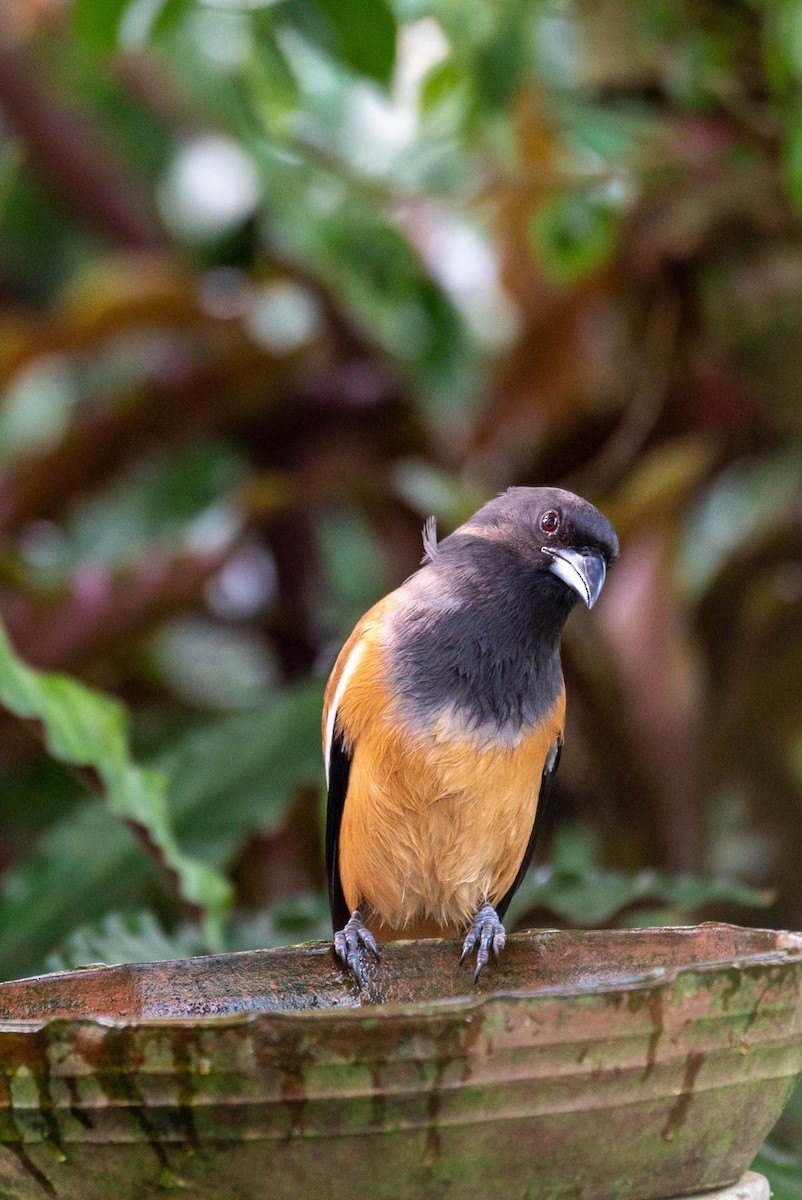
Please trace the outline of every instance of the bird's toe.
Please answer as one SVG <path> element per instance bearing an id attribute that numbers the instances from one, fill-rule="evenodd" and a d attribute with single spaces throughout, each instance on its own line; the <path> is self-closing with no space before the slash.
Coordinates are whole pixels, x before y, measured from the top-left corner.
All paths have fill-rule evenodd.
<path id="1" fill-rule="evenodd" d="M 474 984 L 478 981 L 483 969 L 488 963 L 491 950 L 497 961 L 506 941 L 506 933 L 503 925 L 494 908 L 486 902 L 479 911 L 464 940 L 461 961 L 465 960 L 471 953 L 476 952 L 476 962 L 474 974 Z"/>
<path id="2" fill-rule="evenodd" d="M 361 950 L 363 946 L 378 959 L 380 955 L 375 939 L 363 922 L 359 910 L 355 909 L 343 929 L 335 932 L 334 937 L 335 952 L 347 968 L 351 970 L 358 983 L 362 985 L 364 980 L 361 961 Z"/>

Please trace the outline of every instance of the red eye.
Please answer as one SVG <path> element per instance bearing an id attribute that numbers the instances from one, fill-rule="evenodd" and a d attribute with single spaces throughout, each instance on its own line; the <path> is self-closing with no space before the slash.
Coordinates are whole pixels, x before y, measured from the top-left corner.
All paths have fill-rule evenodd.
<path id="1" fill-rule="evenodd" d="M 560 519 L 558 513 L 553 510 L 549 510 L 542 515 L 539 522 L 541 530 L 547 534 L 552 534 L 556 532 L 559 526 Z"/>

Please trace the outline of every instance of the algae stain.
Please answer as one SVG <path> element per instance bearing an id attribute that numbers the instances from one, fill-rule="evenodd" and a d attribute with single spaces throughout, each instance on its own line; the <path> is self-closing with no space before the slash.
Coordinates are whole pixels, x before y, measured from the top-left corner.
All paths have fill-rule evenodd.
<path id="1" fill-rule="evenodd" d="M 17 1060 L 17 1064 L 13 1072 L 7 1072 L 11 1106 L 26 1109 L 36 1114 L 36 1118 L 47 1153 L 56 1162 L 66 1162 L 58 1116 L 58 1110 L 52 1094 L 51 1035 L 50 1026 L 33 1032 L 27 1036 L 24 1050 Z"/>
<path id="2" fill-rule="evenodd" d="M 170 1039 L 170 1046 L 174 1063 L 179 1113 L 186 1149 L 192 1151 L 198 1149 L 199 1141 L 195 1121 L 193 1106 L 196 1088 L 194 1083 L 193 1054 L 195 1064 L 201 1056 L 200 1040 L 195 1030 L 175 1030 Z"/>
<path id="3" fill-rule="evenodd" d="M 13 1111 L 10 1086 L 8 1076 L 5 1072 L 0 1071 L 0 1144 L 5 1151 L 16 1159 L 23 1171 L 40 1189 L 39 1194 L 55 1198 L 57 1194 L 52 1183 L 31 1158 L 24 1144 L 24 1135 L 18 1124 Z"/>
<path id="4" fill-rule="evenodd" d="M 465 1015 L 462 1030 L 461 1050 L 462 1058 L 462 1082 L 465 1083 L 469 1081 L 473 1073 L 475 1061 L 482 1052 L 482 1038 L 485 1015 L 485 1011 L 479 1010 Z"/>
<path id="5" fill-rule="evenodd" d="M 41 1153 L 57 1165 L 68 1161 L 63 1147 L 58 1108 L 52 1095 L 51 1030 L 49 1026 L 25 1035 L 24 1041 L 16 1045 L 12 1061 L 0 1063 L 0 1141 L 38 1186 L 38 1195 L 56 1196 L 56 1189 L 42 1168 L 34 1160 L 24 1143 L 33 1141 L 41 1146 Z M 34 1124 L 32 1129 L 26 1128 L 27 1121 L 20 1122 L 14 1108 L 31 1114 Z"/>
<path id="6" fill-rule="evenodd" d="M 762 1015 L 767 1004 L 768 997 L 776 983 L 775 972 L 768 971 L 764 977 L 763 985 L 759 992 L 757 997 L 744 1025 L 743 1032 L 745 1034 L 749 1032 L 757 1020 L 758 1016 Z"/>
<path id="7" fill-rule="evenodd" d="M 302 1065 L 299 1061 L 285 1065 L 281 1089 L 281 1096 L 289 1114 L 289 1122 L 288 1139 L 304 1134 L 305 1111 L 308 1100 Z"/>
<path id="8" fill-rule="evenodd" d="M 371 1127 L 375 1129 L 383 1129 L 386 1119 L 386 1090 L 383 1083 L 380 1065 L 374 1062 L 371 1068 L 371 1115 L 370 1119 Z"/>
<path id="9" fill-rule="evenodd" d="M 3 1148 L 13 1155 L 27 1174 L 36 1182 L 44 1194 L 51 1197 L 57 1197 L 56 1189 L 47 1177 L 32 1160 L 21 1144 L 5 1144 Z"/>
<path id="10" fill-rule="evenodd" d="M 736 999 L 740 992 L 742 984 L 742 971 L 736 966 L 732 966 L 724 972 L 725 983 L 721 990 L 720 999 L 721 1005 L 725 1012 L 729 1011 L 730 1003 Z"/>
<path id="11" fill-rule="evenodd" d="M 664 1024 L 663 1008 L 664 994 L 663 989 L 654 989 L 649 994 L 647 1003 L 652 1023 L 652 1030 L 647 1049 L 647 1059 L 644 1080 L 648 1078 L 655 1066 L 658 1044 L 663 1032 Z"/>
<path id="12" fill-rule="evenodd" d="M 64 1081 L 67 1087 L 70 1099 L 69 1110 L 72 1117 L 87 1130 L 91 1130 L 94 1126 L 94 1122 L 89 1114 L 83 1109 L 81 1099 L 77 1078 L 72 1075 L 67 1075 Z"/>
<path id="13" fill-rule="evenodd" d="M 441 1149 L 441 1138 L 436 1123 L 437 1110 L 435 1105 L 430 1105 L 428 1111 L 430 1124 L 427 1130 L 422 1161 L 424 1166 L 429 1167 L 434 1166 L 440 1157 Z"/>
<path id="14" fill-rule="evenodd" d="M 641 1011 L 644 1007 L 648 1010 L 651 1021 L 652 1028 L 647 1047 L 646 1058 L 646 1064 L 643 1076 L 644 1080 L 648 1079 L 655 1066 L 658 1045 L 664 1029 L 664 1005 L 665 993 L 662 987 L 640 990 L 630 992 L 627 998 L 627 1007 L 633 1014 Z"/>
<path id="15" fill-rule="evenodd" d="M 62 1162 L 66 1161 L 66 1155 L 63 1150 L 60 1130 L 51 1089 L 51 1075 L 49 1061 L 45 1053 L 44 1061 L 33 1070 L 32 1074 L 34 1085 L 36 1089 L 39 1112 L 46 1130 L 45 1144 L 50 1155 L 55 1161 Z"/>
<path id="16" fill-rule="evenodd" d="M 108 1102 L 115 1107 L 130 1109 L 157 1161 L 161 1172 L 172 1173 L 165 1147 L 161 1142 L 153 1119 L 148 1112 L 146 1099 L 138 1082 L 137 1074 L 144 1064 L 144 1054 L 137 1040 L 137 1031 L 131 1026 L 120 1026 L 107 1029 L 96 1047 L 85 1046 L 84 1055 L 91 1065 L 98 1086 Z"/>
<path id="17" fill-rule="evenodd" d="M 433 1167 L 440 1158 L 442 1149 L 439 1125 L 439 1119 L 441 1103 L 441 1091 L 443 1079 L 448 1060 L 438 1059 L 435 1063 L 435 1075 L 430 1086 L 427 1098 L 427 1118 L 428 1122 L 423 1155 L 423 1164 L 427 1167 Z"/>
<path id="18" fill-rule="evenodd" d="M 170 1168 L 166 1167 L 160 1171 L 158 1178 L 157 1184 L 160 1189 L 169 1191 L 176 1190 L 183 1190 L 188 1188 L 188 1183 L 179 1176 L 174 1173 Z"/>
<path id="19" fill-rule="evenodd" d="M 669 1115 L 668 1120 L 662 1132 L 662 1137 L 667 1141 L 673 1141 L 684 1125 L 686 1120 L 693 1095 L 693 1091 L 698 1073 L 704 1061 L 704 1054 L 700 1052 L 691 1052 L 688 1056 L 681 1091 Z"/>

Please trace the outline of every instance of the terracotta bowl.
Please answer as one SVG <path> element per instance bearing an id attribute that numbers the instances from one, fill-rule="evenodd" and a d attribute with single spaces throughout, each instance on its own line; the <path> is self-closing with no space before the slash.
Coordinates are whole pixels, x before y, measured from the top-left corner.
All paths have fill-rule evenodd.
<path id="1" fill-rule="evenodd" d="M 361 996 L 324 945 L 159 963 L 89 969 L 0 984 L 0 1195 L 6 1200 L 140 1200 L 172 1190 L 193 1200 L 420 1200 L 451 1196 L 458 1200 L 639 1200 L 701 1191 L 733 1182 L 743 1173 L 784 1105 L 802 1063 L 802 935 L 713 924 L 694 928 L 524 934 L 511 938 L 499 964 L 474 988 L 454 942 L 388 944 Z"/>

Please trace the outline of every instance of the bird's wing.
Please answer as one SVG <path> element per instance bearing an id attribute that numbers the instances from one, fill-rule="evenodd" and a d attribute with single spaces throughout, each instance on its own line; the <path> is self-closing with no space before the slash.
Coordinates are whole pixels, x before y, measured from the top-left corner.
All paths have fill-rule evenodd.
<path id="1" fill-rule="evenodd" d="M 335 731 L 331 740 L 328 764 L 328 791 L 326 837 L 326 862 L 331 915 L 334 931 L 342 929 L 349 919 L 350 915 L 341 884 L 338 860 L 338 846 L 340 829 L 347 791 L 352 757 L 341 733 Z"/>
<path id="2" fill-rule="evenodd" d="M 557 740 L 552 745 L 546 759 L 542 773 L 538 801 L 532 828 L 527 847 L 517 874 L 511 886 L 496 907 L 497 915 L 502 918 L 521 883 L 530 865 L 538 832 L 540 828 L 552 782 L 558 766 L 562 747 L 562 740 Z"/>
<path id="3" fill-rule="evenodd" d="M 323 749 L 328 791 L 326 834 L 326 860 L 331 914 L 335 931 L 341 929 L 349 919 L 350 914 L 344 895 L 339 872 L 338 851 L 339 836 L 346 799 L 354 746 L 341 729 L 338 720 L 340 706 L 347 687 L 361 661 L 371 654 L 371 635 L 391 597 L 386 597 L 365 615 L 356 627 L 340 653 L 327 685 L 322 718 Z"/>

